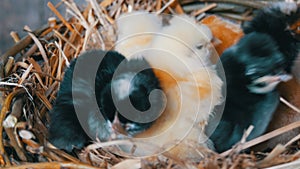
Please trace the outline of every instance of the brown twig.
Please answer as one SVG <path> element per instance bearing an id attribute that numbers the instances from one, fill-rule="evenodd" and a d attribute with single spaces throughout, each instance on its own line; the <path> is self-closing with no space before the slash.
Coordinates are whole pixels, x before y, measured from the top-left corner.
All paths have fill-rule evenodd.
<path id="1" fill-rule="evenodd" d="M 4 169 L 29 169 L 27 168 L 36 169 L 50 169 L 48 168 L 55 169 L 60 169 L 64 168 L 73 169 L 100 169 L 102 168 L 94 167 L 89 165 L 76 163 L 64 162 L 45 162 L 43 163 L 35 163 L 27 164 L 16 166 L 5 167 Z"/>
<path id="2" fill-rule="evenodd" d="M 114 0 L 103 0 L 100 4 L 101 7 L 105 8 L 111 4 L 112 4 Z"/>
<path id="3" fill-rule="evenodd" d="M 222 3 L 226 3 L 240 5 L 247 7 L 256 8 L 254 9 L 259 9 L 265 6 L 265 4 L 258 1 L 255 1 L 251 0 L 253 1 L 247 0 L 249 1 L 233 0 L 182 0 L 181 3 L 184 4 L 192 3 L 197 2 L 211 2 Z"/>
<path id="4" fill-rule="evenodd" d="M 26 36 L 18 42 L 3 54 L 0 57 L 0 77 L 5 77 L 4 72 L 4 67 L 6 63 L 9 56 L 14 56 L 29 45 L 31 42 L 32 44 L 32 40 L 30 36 Z M 39 36 L 40 34 L 48 29 L 49 29 L 48 25 L 45 25 L 33 32 L 35 35 Z"/>
<path id="5" fill-rule="evenodd" d="M 14 129 L 12 128 L 4 128 L 7 135 L 9 137 L 11 146 L 13 147 L 16 152 L 17 156 L 21 159 L 20 160 L 25 162 L 26 160 L 27 162 L 27 158 L 22 148 L 18 145 L 15 137 L 19 137 L 18 136 L 14 134 Z"/>
<path id="6" fill-rule="evenodd" d="M 38 48 L 36 44 L 32 45 L 28 51 L 23 55 L 23 58 L 26 58 L 33 55 L 35 53 Z M 20 61 L 20 58 L 19 58 L 16 60 Z"/>
<path id="7" fill-rule="evenodd" d="M 31 72 L 34 73 L 40 74 L 40 75 L 49 77 L 50 78 L 56 81 L 60 82 L 63 80 L 53 77 L 53 76 L 48 74 L 41 71 L 32 70 Z"/>
<path id="8" fill-rule="evenodd" d="M 157 2 L 155 10 L 158 11 L 162 8 L 162 0 L 157 0 Z"/>
<path id="9" fill-rule="evenodd" d="M 180 3 L 179 4 L 179 0 L 176 0 L 175 9 L 176 13 L 179 14 L 184 14 L 184 11 Z"/>
<path id="10" fill-rule="evenodd" d="M 16 90 L 9 94 L 6 98 L 1 110 L 0 119 L 0 124 L 3 124 L 4 119 L 10 107 L 12 101 L 15 96 L 17 95 L 26 92 L 22 89 L 18 89 L 20 90 Z M 4 161 L 5 159 L 4 164 L 0 164 L 3 165 L 10 166 L 10 162 L 8 157 L 5 151 L 3 141 L 3 125 L 0 125 L 0 155 L 3 157 Z"/>
<path id="11" fill-rule="evenodd" d="M 10 140 L 10 143 L 11 145 L 15 150 L 19 158 L 23 161 L 27 161 L 27 158 L 22 148 L 18 143 L 17 139 L 18 135 L 15 135 L 14 130 L 15 127 L 18 120 L 22 114 L 23 100 L 23 98 L 19 98 L 15 101 L 14 101 L 10 115 L 5 120 L 6 124 L 5 126 L 3 122 L 3 126 Z M 15 119 L 17 120 L 14 120 Z"/>
<path id="12" fill-rule="evenodd" d="M 13 31 L 10 33 L 10 34 L 13 39 L 16 43 L 20 41 L 20 38 L 17 32 Z"/>
<path id="13" fill-rule="evenodd" d="M 5 71 L 5 76 L 8 76 L 10 73 L 14 65 L 14 58 L 10 56 L 10 58 L 9 56 L 7 62 L 5 66 L 5 70 L 4 73 Z"/>
<path id="14" fill-rule="evenodd" d="M 74 29 L 73 28 L 64 18 L 55 7 L 51 2 L 48 2 L 47 5 L 52 12 L 58 17 L 69 30 L 73 33 L 75 33 Z"/>

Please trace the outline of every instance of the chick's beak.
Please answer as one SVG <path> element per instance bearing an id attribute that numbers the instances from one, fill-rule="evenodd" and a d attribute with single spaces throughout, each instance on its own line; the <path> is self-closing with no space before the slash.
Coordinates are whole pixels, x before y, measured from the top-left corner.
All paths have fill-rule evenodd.
<path id="1" fill-rule="evenodd" d="M 286 82 L 292 79 L 292 76 L 288 74 L 281 74 L 283 75 L 279 75 L 280 81 L 285 82 Z"/>
<path id="2" fill-rule="evenodd" d="M 118 112 L 116 112 L 115 115 L 114 119 L 112 123 L 112 127 L 113 133 L 118 135 L 119 134 L 127 135 L 127 132 L 126 131 L 119 120 L 118 116 Z"/>
<path id="3" fill-rule="evenodd" d="M 253 81 L 251 85 L 248 86 L 249 89 L 254 93 L 267 93 L 275 89 L 277 85 L 281 82 L 285 82 L 291 79 L 292 77 L 291 75 L 287 74 L 278 74 L 276 75 L 269 75 L 261 77 Z"/>
<path id="4" fill-rule="evenodd" d="M 292 76 L 288 74 L 279 74 L 275 75 L 272 75 L 264 76 L 255 80 L 255 83 L 264 83 L 269 84 L 273 83 L 286 82 L 290 80 L 291 78 L 292 80 Z"/>

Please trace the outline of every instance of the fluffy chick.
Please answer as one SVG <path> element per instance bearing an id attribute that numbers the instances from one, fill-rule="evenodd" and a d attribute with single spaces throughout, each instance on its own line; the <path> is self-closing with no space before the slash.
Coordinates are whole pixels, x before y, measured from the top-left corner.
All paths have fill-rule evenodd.
<path id="1" fill-rule="evenodd" d="M 206 17 L 200 22 L 208 26 L 212 32 L 213 36 L 215 40 L 214 46 L 220 56 L 221 56 L 224 51 L 228 48 L 237 43 L 242 36 L 243 36 L 243 32 L 239 25 L 236 24 L 232 22 L 226 20 L 222 18 L 215 15 L 211 15 Z"/>
<path id="2" fill-rule="evenodd" d="M 275 41 L 279 47 L 280 52 L 284 55 L 285 61 L 285 70 L 286 70 L 293 75 L 294 79 L 291 80 L 285 83 L 280 84 L 278 88 L 280 95 L 286 99 L 291 103 L 299 107 L 299 103 L 298 98 L 300 87 L 298 80 L 300 76 L 299 67 L 299 56 L 297 60 L 294 59 L 299 55 L 300 43 L 299 44 L 300 36 L 300 8 L 294 3 L 289 3 L 281 2 L 279 3 L 275 3 L 268 7 L 258 11 L 253 21 L 249 21 L 244 25 L 244 29 L 245 33 L 253 32 L 253 31 L 265 33 L 271 36 Z M 268 127 L 267 132 L 271 131 L 278 128 L 282 127 L 291 123 L 299 120 L 300 116 L 293 110 L 285 105 L 281 103 L 274 114 L 273 118 Z M 262 150 L 275 147 L 278 143 L 282 144 L 287 143 L 290 139 L 294 137 L 299 133 L 299 129 L 294 130 L 286 133 L 268 141 L 260 145 L 255 147 L 254 150 Z M 292 70 L 292 73 L 290 69 L 294 67 Z"/>
<path id="3" fill-rule="evenodd" d="M 253 32 L 254 33 L 247 34 L 234 46 L 225 51 L 221 57 L 221 61 L 225 72 L 227 92 L 225 107 L 221 120 L 216 129 L 213 133 L 210 138 L 213 142 L 215 147 L 218 152 L 222 152 L 229 149 L 241 139 L 244 132 L 250 125 L 254 125 L 254 129 L 249 136 L 248 139 L 252 139 L 264 133 L 279 102 L 279 94 L 275 88 L 280 81 L 287 80 L 289 76 L 282 74 L 284 67 L 284 57 L 279 50 L 276 42 L 269 35 L 261 33 Z"/>
<path id="4" fill-rule="evenodd" d="M 146 130 L 136 135 L 136 138 L 142 138 L 150 143 L 159 149 L 154 148 L 153 151 L 164 150 L 168 150 L 178 143 L 183 139 L 185 140 L 168 152 L 179 158 L 197 158 L 198 153 L 192 147 L 188 146 L 190 142 L 205 145 L 206 137 L 203 130 L 207 121 L 213 110 L 214 106 L 220 104 L 222 100 L 221 90 L 222 82 L 218 76 L 215 69 L 210 62 L 210 58 L 213 54 L 211 50 L 210 42 L 212 38 L 212 34 L 206 26 L 197 24 L 194 19 L 184 15 L 180 16 L 174 16 L 163 25 L 161 29 L 153 34 L 151 42 L 140 53 L 136 53 L 132 58 L 142 58 L 146 59 L 154 70 L 155 75 L 157 76 L 167 99 L 166 109 L 159 118 Z M 146 22 L 153 22 L 145 17 L 141 22 L 129 23 L 133 27 L 137 27 Z M 124 25 L 120 26 L 121 31 Z M 138 45 L 139 40 L 135 41 Z M 117 43 L 117 50 L 119 47 Z"/>
<path id="5" fill-rule="evenodd" d="M 159 81 L 151 69 L 147 69 L 135 74 L 139 69 L 149 66 L 146 60 L 140 59 L 137 60 L 133 59 L 129 61 L 122 55 L 113 51 L 107 51 L 95 50 L 84 53 L 78 58 L 71 62 L 70 66 L 66 70 L 53 108 L 50 113 L 51 120 L 49 132 L 49 141 L 57 147 L 66 151 L 71 152 L 74 147 L 81 148 L 92 139 L 98 138 L 102 141 L 106 141 L 112 138 L 112 135 L 116 133 L 119 126 L 115 125 L 115 121 L 120 125 L 125 133 L 131 136 L 148 128 L 152 122 L 145 122 L 141 120 L 146 116 L 139 116 L 133 121 L 123 117 L 129 112 L 122 112 L 114 105 L 122 105 L 131 102 L 135 109 L 141 112 L 148 110 L 152 103 L 148 98 L 152 90 L 156 89 L 160 89 Z M 153 95 L 153 101 L 162 102 L 160 95 Z M 147 113 L 155 113 L 159 111 L 154 110 Z M 126 104 L 124 108 L 129 108 Z M 115 70 L 119 70 L 117 74 Z"/>

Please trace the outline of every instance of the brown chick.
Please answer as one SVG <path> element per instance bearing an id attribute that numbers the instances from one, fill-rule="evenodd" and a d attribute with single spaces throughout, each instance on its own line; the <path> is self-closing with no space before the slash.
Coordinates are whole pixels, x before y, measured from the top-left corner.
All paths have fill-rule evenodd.
<path id="1" fill-rule="evenodd" d="M 235 24 L 232 22 L 227 21 L 215 15 L 210 15 L 202 20 L 201 22 L 209 27 L 212 32 L 214 38 L 220 41 L 218 42 L 220 43 L 214 43 L 215 48 L 219 55 L 221 55 L 224 51 L 225 50 L 238 42 L 239 39 L 243 36 L 243 32 L 239 25 Z"/>

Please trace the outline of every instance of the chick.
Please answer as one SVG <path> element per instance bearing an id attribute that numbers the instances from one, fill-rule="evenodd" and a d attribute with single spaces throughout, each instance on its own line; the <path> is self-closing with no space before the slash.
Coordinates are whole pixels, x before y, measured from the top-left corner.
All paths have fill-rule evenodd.
<path id="1" fill-rule="evenodd" d="M 253 32 L 253 31 L 265 33 L 271 36 L 276 43 L 279 47 L 279 51 L 283 54 L 285 61 L 285 70 L 293 75 L 293 79 L 285 83 L 281 83 L 278 88 L 280 95 L 281 96 L 294 105 L 299 107 L 299 102 L 297 98 L 299 97 L 300 84 L 296 81 L 300 78 L 299 67 L 299 56 L 297 61 L 296 58 L 300 53 L 300 42 L 299 44 L 300 36 L 300 9 L 296 3 L 289 3 L 282 2 L 278 3 L 275 3 L 270 6 L 258 11 L 255 16 L 253 20 L 248 22 L 244 25 L 244 29 L 245 33 Z M 299 120 L 300 118 L 299 114 L 293 110 L 282 103 L 280 103 L 277 108 L 271 121 L 266 132 L 269 132 Z M 299 134 L 299 130 L 297 129 L 286 133 L 268 141 L 260 145 L 253 148 L 253 150 L 264 150 L 268 148 L 274 148 L 278 144 L 283 144 L 288 142 L 292 138 Z"/>
<path id="2" fill-rule="evenodd" d="M 283 73 L 285 66 L 285 62 L 283 54 L 281 53 L 277 44 L 268 34 L 254 32 L 245 35 L 237 44 L 225 51 L 221 57 L 221 61 L 225 72 L 227 93 L 225 107 L 221 120 L 216 129 L 212 134 L 210 138 L 213 142 L 217 152 L 222 152 L 229 149 L 241 139 L 244 132 L 250 125 L 254 125 L 254 129 L 249 136 L 247 140 L 252 139 L 264 133 L 279 102 L 279 96 L 278 91 L 274 88 L 282 81 L 290 80 L 290 76 Z"/>
<path id="3" fill-rule="evenodd" d="M 91 140 L 98 138 L 102 141 L 111 140 L 114 134 L 123 133 L 117 136 L 123 137 L 126 133 L 129 137 L 145 130 L 151 125 L 152 121 L 146 121 L 145 119 L 149 114 L 159 115 L 160 108 L 156 102 L 160 104 L 163 102 L 161 95 L 152 94 L 149 101 L 151 91 L 161 88 L 159 81 L 151 69 L 144 69 L 150 66 L 147 61 L 143 59 L 133 59 L 129 61 L 122 55 L 113 51 L 108 51 L 94 50 L 82 54 L 79 58 L 74 60 L 66 70 L 53 108 L 50 113 L 51 120 L 49 132 L 49 141 L 57 147 L 66 151 L 71 152 L 74 147 L 81 148 Z M 129 114 L 131 103 L 136 111 L 137 117 L 133 119 L 123 117 Z M 149 111 L 151 104 L 157 105 Z M 123 106 L 123 110 L 119 108 Z"/>
<path id="4" fill-rule="evenodd" d="M 206 17 L 200 22 L 208 26 L 212 32 L 215 39 L 215 41 L 214 46 L 220 56 L 221 56 L 224 51 L 228 48 L 237 43 L 242 36 L 243 36 L 243 32 L 239 25 L 224 19 L 215 15 L 211 15 Z"/>
<path id="5" fill-rule="evenodd" d="M 209 117 L 212 113 L 214 107 L 222 102 L 222 97 L 221 90 L 222 82 L 210 60 L 212 56 L 216 55 L 212 49 L 211 39 L 212 35 L 209 29 L 204 25 L 196 24 L 195 19 L 184 15 L 180 16 L 176 16 L 161 17 L 166 19 L 160 30 L 152 34 L 151 40 L 143 49 L 128 58 L 143 58 L 148 61 L 155 74 L 159 80 L 167 101 L 165 110 L 153 124 L 146 130 L 136 135 L 134 139 L 145 141 L 152 144 L 153 152 L 145 152 L 146 147 L 137 147 L 136 152 L 145 155 L 150 155 L 157 152 L 166 151 L 174 156 L 181 159 L 192 158 L 197 158 L 199 154 L 195 150 L 189 146 L 190 142 L 205 145 L 206 137 L 203 130 Z M 142 25 L 148 25 L 153 21 L 145 17 L 138 22 L 130 23 L 132 22 L 124 23 L 118 27 L 122 33 L 124 24 L 130 24 L 133 28 Z M 116 49 L 120 49 L 125 44 L 117 43 Z M 142 31 L 134 33 L 142 34 Z M 139 39 L 135 42 L 139 45 Z M 143 30 L 147 33 L 147 29 Z"/>

